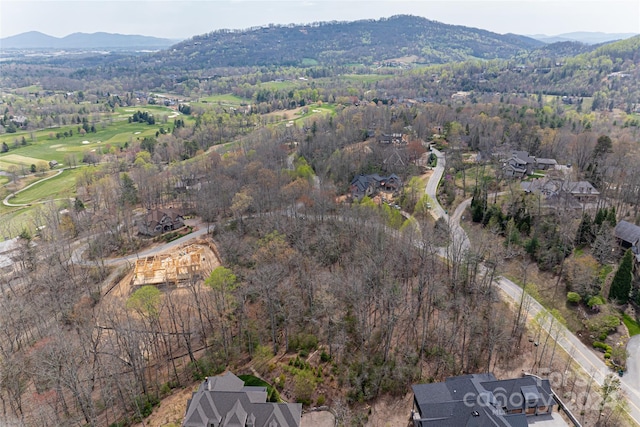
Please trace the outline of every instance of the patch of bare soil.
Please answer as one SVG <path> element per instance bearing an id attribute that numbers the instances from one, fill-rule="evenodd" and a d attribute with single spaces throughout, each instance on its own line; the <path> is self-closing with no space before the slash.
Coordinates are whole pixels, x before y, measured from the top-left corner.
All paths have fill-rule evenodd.
<path id="1" fill-rule="evenodd" d="M 364 427 L 399 427 L 408 426 L 413 403 L 413 393 L 407 393 L 403 398 L 386 396 L 381 398 L 371 405 L 369 418 Z"/>
<path id="2" fill-rule="evenodd" d="M 263 113 L 263 117 L 280 117 L 284 120 L 291 120 L 295 119 L 298 114 L 304 109 L 308 109 L 310 106 L 303 106 L 294 109 L 284 110 L 279 110 L 264 114 Z"/>
<path id="3" fill-rule="evenodd" d="M 177 427 L 181 425 L 186 411 L 187 401 L 191 398 L 192 392 L 196 390 L 199 384 L 199 382 L 193 386 L 182 389 L 167 397 L 162 400 L 160 406 L 154 409 L 153 413 L 142 423 L 134 424 L 133 427 Z"/>
<path id="4" fill-rule="evenodd" d="M 301 423 L 301 427 L 335 427 L 335 417 L 331 412 L 327 411 L 314 411 L 312 412 L 308 412 L 302 415 Z"/>

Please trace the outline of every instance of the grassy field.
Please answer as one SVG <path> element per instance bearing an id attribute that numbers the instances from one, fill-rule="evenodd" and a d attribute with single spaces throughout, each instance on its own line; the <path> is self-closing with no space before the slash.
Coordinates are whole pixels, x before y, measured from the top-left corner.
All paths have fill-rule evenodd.
<path id="1" fill-rule="evenodd" d="M 275 120 L 272 124 L 276 125 L 285 122 L 292 122 L 298 126 L 302 126 L 306 120 L 315 115 L 331 115 L 335 114 L 335 106 L 326 104 L 321 105 L 323 106 L 314 105 L 310 105 L 292 110 L 281 110 L 270 113 L 266 116 L 271 116 L 275 118 Z"/>
<path id="2" fill-rule="evenodd" d="M 379 74 L 346 74 L 341 76 L 341 80 L 348 82 L 371 83 L 376 83 L 374 82 L 385 80 L 394 77 L 393 75 Z"/>
<path id="3" fill-rule="evenodd" d="M 262 88 L 272 90 L 292 90 L 297 88 L 302 85 L 299 81 L 288 80 L 286 81 L 277 81 L 265 82 L 255 86 L 258 88 Z"/>
<path id="4" fill-rule="evenodd" d="M 9 152 L 0 154 L 0 169 L 5 170 L 12 165 L 24 165 L 28 167 L 40 161 L 46 161 L 55 160 L 62 164 L 68 154 L 75 154 L 77 161 L 81 160 L 83 152 L 100 148 L 108 149 L 130 143 L 148 136 L 155 137 L 156 132 L 162 127 L 166 129 L 173 126 L 173 119 L 177 112 L 162 106 L 147 106 L 138 108 L 118 108 L 114 114 L 103 117 L 102 122 L 96 125 L 96 132 L 82 135 L 77 131 L 78 125 L 67 126 L 30 132 L 18 132 L 11 134 L 0 135 L 0 143 L 5 142 L 10 146 Z M 167 116 L 167 122 L 162 124 L 162 119 L 158 120 L 155 125 L 149 125 L 145 123 L 128 123 L 128 118 L 137 110 L 150 112 L 159 117 Z M 62 134 L 73 130 L 73 136 L 55 138 L 56 133 Z M 27 145 L 20 145 L 23 137 L 27 140 Z M 17 146 L 14 141 L 18 141 Z"/>
<path id="5" fill-rule="evenodd" d="M 173 119 L 179 116 L 189 122 L 195 119 L 180 114 L 164 106 L 142 106 L 136 107 L 119 108 L 113 113 L 103 115 L 95 125 L 96 133 L 79 134 L 78 124 L 36 131 L 25 131 L 0 135 L 0 143 L 6 142 L 9 147 L 9 152 L 0 154 L 0 170 L 8 171 L 17 167 L 19 174 L 28 174 L 31 165 L 55 160 L 62 166 L 68 159 L 69 154 L 74 156 L 79 164 L 85 151 L 108 151 L 148 136 L 154 136 L 161 127 L 167 129 L 173 126 Z M 33 212 L 40 207 L 36 202 L 54 199 L 65 199 L 73 196 L 75 192 L 75 178 L 79 169 L 65 171 L 61 175 L 36 185 L 11 199 L 12 204 L 33 204 L 28 207 L 8 207 L 0 204 L 0 223 L 10 224 L 11 232 L 18 232 L 24 227 L 33 228 Z M 128 118 L 138 110 L 151 112 L 156 118 L 156 124 L 150 125 L 143 123 L 129 123 Z M 0 175 L 0 185 L 10 184 L 0 189 L 0 196 L 4 199 L 13 189 L 9 177 Z M 20 180 L 18 189 L 31 182 L 42 179 L 41 175 L 30 175 Z M 57 133 L 62 134 L 73 130 L 73 136 L 55 138 Z M 27 144 L 22 146 L 23 136 Z"/>
<path id="6" fill-rule="evenodd" d="M 191 104 L 200 104 L 204 103 L 217 104 L 219 103 L 226 106 L 239 106 L 249 104 L 251 103 L 251 100 L 247 99 L 231 94 L 224 94 L 220 95 L 216 95 L 200 98 L 198 102 Z"/>
<path id="7" fill-rule="evenodd" d="M 17 204 L 30 203 L 32 205 L 25 207 L 10 207 L 0 204 L 0 223 L 9 225 L 9 232 L 15 235 L 25 228 L 34 231 L 36 226 L 34 218 L 34 213 L 43 206 L 40 202 L 47 200 L 64 199 L 75 196 L 75 189 L 76 175 L 79 173 L 81 168 L 66 170 L 59 175 L 55 177 L 42 182 L 12 198 L 9 202 Z M 22 179 L 22 184 L 26 185 L 31 182 L 42 179 L 45 176 L 39 176 L 32 175 Z M 9 192 L 7 188 L 3 188 L 0 192 L 0 197 L 4 198 Z M 57 207 L 66 204 L 66 200 L 55 200 Z M 8 231 L 4 229 L 0 231 Z"/>
<path id="8" fill-rule="evenodd" d="M 629 335 L 632 336 L 640 334 L 640 325 L 628 315 L 625 312 L 623 315 L 623 321 L 625 325 L 629 331 Z"/>
<path id="9" fill-rule="evenodd" d="M 11 203 L 18 204 L 30 203 L 45 199 L 55 199 L 72 197 L 75 193 L 76 176 L 79 172 L 80 168 L 75 169 L 66 170 L 59 175 L 35 185 L 27 190 L 20 193 L 15 197 L 10 200 Z"/>

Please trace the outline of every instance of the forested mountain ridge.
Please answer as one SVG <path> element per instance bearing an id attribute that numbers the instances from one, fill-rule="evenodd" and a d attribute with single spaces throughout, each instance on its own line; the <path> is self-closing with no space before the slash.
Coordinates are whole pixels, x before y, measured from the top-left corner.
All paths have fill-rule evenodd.
<path id="1" fill-rule="evenodd" d="M 496 58 L 508 58 L 521 51 L 541 46 L 541 42 L 523 36 L 513 35 L 502 35 L 483 30 L 460 26 L 449 25 L 415 16 L 399 15 L 387 19 L 346 22 L 328 22 L 300 25 L 258 27 L 245 30 L 221 30 L 198 36 L 177 44 L 167 51 L 156 53 L 151 61 L 160 62 L 167 66 L 187 66 L 192 69 L 236 66 L 303 65 L 307 64 L 342 65 L 351 63 L 370 64 L 402 57 L 415 56 L 415 62 L 436 64 L 473 58 L 489 59 Z"/>

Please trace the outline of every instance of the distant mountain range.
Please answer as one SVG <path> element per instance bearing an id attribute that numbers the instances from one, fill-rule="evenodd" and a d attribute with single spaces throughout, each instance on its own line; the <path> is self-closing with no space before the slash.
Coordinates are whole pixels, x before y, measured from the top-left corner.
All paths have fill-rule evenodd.
<path id="1" fill-rule="evenodd" d="M 174 40 L 138 35 L 127 35 L 99 32 L 91 34 L 83 33 L 74 33 L 61 38 L 51 36 L 35 31 L 24 33 L 0 39 L 0 49 L 34 49 L 38 50 L 51 49 L 118 49 L 122 50 L 139 49 L 163 49 L 175 44 L 178 40 Z"/>
<path id="2" fill-rule="evenodd" d="M 573 32 L 569 33 L 565 33 L 553 36 L 550 36 L 538 34 L 528 36 L 545 43 L 568 42 L 579 42 L 591 45 L 626 39 L 637 35 L 637 33 L 613 33 L 591 32 Z"/>

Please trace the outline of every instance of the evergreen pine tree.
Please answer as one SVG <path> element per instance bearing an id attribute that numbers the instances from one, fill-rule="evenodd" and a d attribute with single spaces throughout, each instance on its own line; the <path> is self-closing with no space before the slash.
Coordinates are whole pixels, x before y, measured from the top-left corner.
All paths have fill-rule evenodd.
<path id="1" fill-rule="evenodd" d="M 624 304 L 628 302 L 630 290 L 631 290 L 633 261 L 633 255 L 630 249 L 625 252 L 618 269 L 613 279 L 609 292 L 609 299 L 615 300 L 619 303 Z"/>
<path id="2" fill-rule="evenodd" d="M 575 241 L 575 245 L 579 247 L 589 245 L 593 242 L 595 236 L 593 232 L 593 227 L 590 215 L 585 212 L 583 216 L 576 235 Z"/>
<path id="3" fill-rule="evenodd" d="M 608 210 L 605 208 L 599 208 L 594 220 L 594 225 L 598 226 L 598 227 L 602 225 L 602 224 L 607 218 L 608 214 Z"/>
<path id="4" fill-rule="evenodd" d="M 611 208 L 608 213 L 607 217 L 606 221 L 607 220 L 612 228 L 616 226 L 617 222 L 615 207 L 611 207 Z"/>

